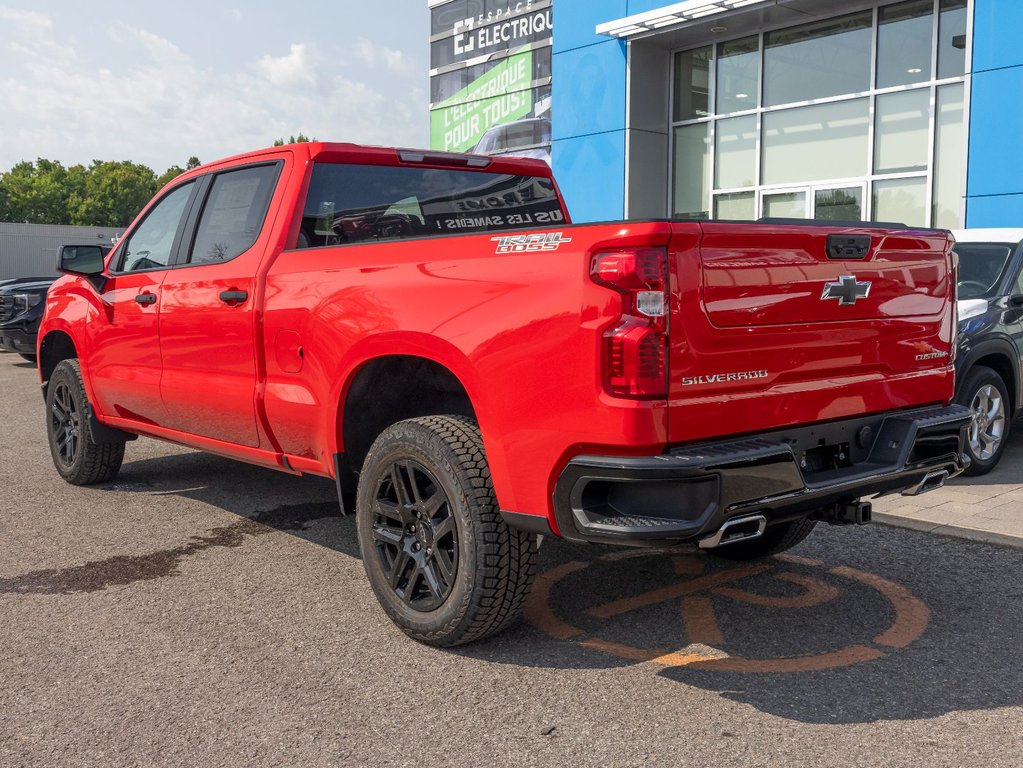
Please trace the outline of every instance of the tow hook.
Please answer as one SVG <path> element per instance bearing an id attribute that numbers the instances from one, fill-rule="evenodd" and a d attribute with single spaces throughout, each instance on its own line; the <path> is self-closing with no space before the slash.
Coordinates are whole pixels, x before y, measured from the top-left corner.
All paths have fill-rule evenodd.
<path id="1" fill-rule="evenodd" d="M 865 525 L 871 522 L 872 516 L 872 506 L 870 502 L 862 501 L 853 501 L 851 502 L 841 502 L 820 511 L 815 517 L 831 525 Z"/>

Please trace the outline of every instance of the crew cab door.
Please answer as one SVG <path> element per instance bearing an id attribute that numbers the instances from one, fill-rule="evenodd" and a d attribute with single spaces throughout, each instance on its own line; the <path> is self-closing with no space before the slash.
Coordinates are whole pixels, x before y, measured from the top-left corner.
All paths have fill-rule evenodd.
<path id="1" fill-rule="evenodd" d="M 190 216 L 188 241 L 181 250 L 180 263 L 164 280 L 160 327 L 163 368 L 160 390 L 166 414 L 165 425 L 174 430 L 252 447 L 260 446 L 256 409 L 257 370 L 256 353 L 258 269 L 268 247 L 271 227 L 266 225 L 267 214 L 284 162 L 263 163 L 218 171 L 203 178 L 199 198 Z"/>
<path id="2" fill-rule="evenodd" d="M 97 406 L 103 414 L 152 424 L 162 424 L 165 416 L 160 392 L 161 360 L 158 327 L 161 299 L 161 287 L 183 234 L 185 215 L 193 198 L 196 186 L 194 182 L 187 182 L 170 191 L 152 206 L 140 222 L 119 245 L 111 261 L 109 275 L 102 287 L 100 312 L 87 326 L 92 342 L 84 362 L 91 375 Z"/>

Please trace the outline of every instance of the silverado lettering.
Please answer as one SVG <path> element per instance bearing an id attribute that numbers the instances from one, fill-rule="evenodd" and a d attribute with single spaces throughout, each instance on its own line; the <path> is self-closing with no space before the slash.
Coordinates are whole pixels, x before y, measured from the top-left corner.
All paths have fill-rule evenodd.
<path id="1" fill-rule="evenodd" d="M 110 482 L 119 472 L 128 442 L 141 434 L 285 472 L 333 478 L 343 507 L 352 508 L 365 572 L 384 611 L 405 633 L 425 643 L 455 646 L 493 634 L 516 619 L 535 575 L 538 536 L 627 545 L 693 543 L 718 556 L 744 561 L 794 547 L 820 522 L 866 523 L 870 516 L 869 495 L 928 491 L 964 469 L 963 436 L 972 414 L 952 400 L 955 289 L 948 232 L 840 226 L 841 235 L 872 244 L 862 259 L 837 265 L 827 257 L 832 226 L 665 220 L 571 224 L 546 163 L 311 142 L 258 151 L 188 170 L 158 193 L 108 255 L 95 245 L 62 249 L 60 278 L 47 291 L 37 350 L 51 456 L 59 476 L 76 485 Z M 850 285 L 850 304 L 820 300 L 821 284 Z M 890 352 L 907 344 L 927 354 L 920 359 Z M 500 208 L 500 215 L 466 215 L 477 205 Z M 532 226 L 557 221 L 558 232 Z"/>

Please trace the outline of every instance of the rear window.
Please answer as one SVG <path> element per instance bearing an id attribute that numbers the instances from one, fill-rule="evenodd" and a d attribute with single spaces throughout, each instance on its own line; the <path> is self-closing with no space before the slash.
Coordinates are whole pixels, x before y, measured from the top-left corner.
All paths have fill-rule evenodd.
<path id="1" fill-rule="evenodd" d="M 958 243 L 953 247 L 959 258 L 958 299 L 968 299 L 985 297 L 995 288 L 1007 266 L 1010 258 L 1015 248 L 1015 244 L 975 243 Z"/>
<path id="2" fill-rule="evenodd" d="M 447 169 L 318 163 L 314 166 L 297 247 L 315 247 L 389 239 L 521 229 L 565 222 L 565 218 L 552 181 L 547 178 Z"/>

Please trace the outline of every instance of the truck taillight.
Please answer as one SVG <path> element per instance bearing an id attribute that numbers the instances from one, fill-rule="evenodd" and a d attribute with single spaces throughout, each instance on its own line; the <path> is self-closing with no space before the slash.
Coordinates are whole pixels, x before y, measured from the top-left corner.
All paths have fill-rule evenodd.
<path id="1" fill-rule="evenodd" d="M 600 253 L 594 256 L 591 266 L 591 277 L 597 283 L 621 293 L 621 317 L 603 336 L 603 375 L 605 388 L 611 395 L 636 398 L 654 398 L 667 396 L 668 298 L 667 254 L 664 249 L 643 248 Z"/>

